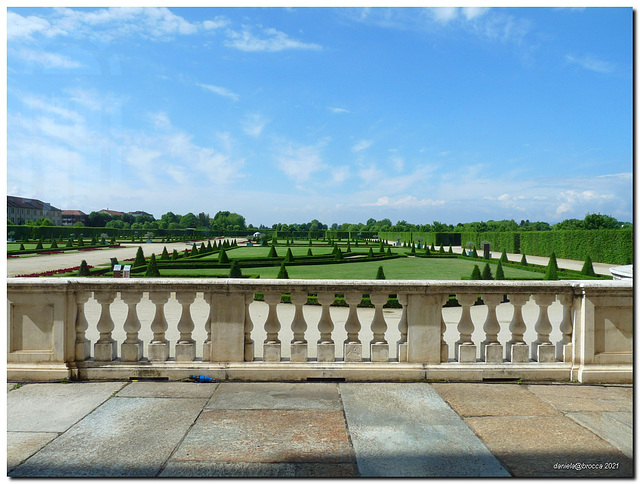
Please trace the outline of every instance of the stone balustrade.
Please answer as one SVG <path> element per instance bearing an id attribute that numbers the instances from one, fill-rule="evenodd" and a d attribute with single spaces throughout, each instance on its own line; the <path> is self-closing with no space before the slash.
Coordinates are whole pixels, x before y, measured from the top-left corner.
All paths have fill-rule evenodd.
<path id="1" fill-rule="evenodd" d="M 633 377 L 633 283 L 624 281 L 343 281 L 228 279 L 209 280 L 44 278 L 8 279 L 8 380 L 113 379 L 147 378 L 178 379 L 201 373 L 219 380 L 304 380 L 308 379 L 381 380 L 540 380 L 594 382 L 631 382 Z M 391 294 L 397 302 L 395 309 L 385 308 Z M 333 306 L 336 293 L 343 297 L 343 307 Z M 373 307 L 360 307 L 365 294 Z M 309 304 L 309 295 L 314 296 L 314 305 Z M 282 303 L 283 293 L 290 302 Z"/>

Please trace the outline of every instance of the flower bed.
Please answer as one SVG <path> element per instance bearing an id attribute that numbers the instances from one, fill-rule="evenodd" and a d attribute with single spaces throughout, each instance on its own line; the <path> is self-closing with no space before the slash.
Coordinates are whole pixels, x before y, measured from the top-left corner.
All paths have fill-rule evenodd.
<path id="1" fill-rule="evenodd" d="M 63 269 L 60 269 L 38 273 L 35 273 L 15 276 L 18 277 L 47 277 L 65 273 L 70 272 L 78 271 L 80 269 L 80 265 L 75 267 Z M 94 267 L 90 265 L 86 265 L 90 270 Z"/>

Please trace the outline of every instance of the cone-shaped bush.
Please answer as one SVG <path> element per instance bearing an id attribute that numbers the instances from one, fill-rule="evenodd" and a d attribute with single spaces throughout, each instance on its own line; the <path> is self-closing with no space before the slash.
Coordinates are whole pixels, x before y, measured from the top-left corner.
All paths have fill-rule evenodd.
<path id="1" fill-rule="evenodd" d="M 429 256 L 430 254 L 431 256 L 431 252 L 428 246 L 425 246 L 425 255 Z"/>
<path id="2" fill-rule="evenodd" d="M 270 258 L 274 258 L 278 257 L 275 247 L 272 245 L 270 249 L 269 253 L 267 257 Z"/>
<path id="3" fill-rule="evenodd" d="M 189 250 L 185 248 L 184 253 L 184 257 L 188 257 L 190 254 L 189 255 Z"/>
<path id="4" fill-rule="evenodd" d="M 91 245 L 98 245 L 98 243 L 97 238 L 95 234 L 94 233 L 91 239 Z"/>
<path id="5" fill-rule="evenodd" d="M 209 239 L 207 246 L 207 252 L 212 252 L 213 250 L 213 248 L 210 240 Z"/>
<path id="6" fill-rule="evenodd" d="M 369 259 L 373 259 L 374 257 L 373 248 L 370 247 L 369 250 L 367 257 Z M 23 250 L 22 248 L 21 250 Z"/>
<path id="7" fill-rule="evenodd" d="M 201 243 L 200 248 L 198 252 L 200 254 L 205 254 L 207 253 L 207 249 L 205 244 L 203 243 Z"/>
<path id="8" fill-rule="evenodd" d="M 440 254 L 444 254 L 445 252 L 443 245 L 440 245 L 438 253 L 439 252 Z"/>
<path id="9" fill-rule="evenodd" d="M 79 247 L 83 247 L 84 245 L 84 241 L 82 236 L 79 236 L 78 239 L 78 245 Z"/>
<path id="10" fill-rule="evenodd" d="M 332 255 L 335 255 L 338 251 L 339 249 L 337 245 L 335 245 L 333 246 Z"/>
<path id="11" fill-rule="evenodd" d="M 242 272 L 238 261 L 234 260 L 231 264 L 230 268 L 229 277 L 232 278 L 238 278 L 242 277 Z"/>
<path id="12" fill-rule="evenodd" d="M 155 254 L 152 254 L 149 261 L 144 277 L 160 277 L 160 273 L 158 269 Z"/>
<path id="13" fill-rule="evenodd" d="M 387 246 L 387 250 L 386 255 L 389 256 L 393 255 L 392 252 L 390 245 L 388 248 Z"/>
<path id="14" fill-rule="evenodd" d="M 496 271 L 495 279 L 498 280 L 504 280 L 505 278 L 501 259 L 500 261 L 499 259 L 498 264 Z"/>
<path id="15" fill-rule="evenodd" d="M 80 267 L 78 271 L 77 275 L 82 277 L 86 277 L 90 275 L 90 271 L 87 264 L 86 260 L 82 260 Z"/>
<path id="16" fill-rule="evenodd" d="M 51 247 L 49 248 L 53 249 L 57 249 L 58 247 L 57 243 L 54 237 L 52 240 Z"/>
<path id="17" fill-rule="evenodd" d="M 43 249 L 42 240 L 39 240 L 36 247 L 36 250 L 41 250 Z"/>
<path id="18" fill-rule="evenodd" d="M 132 268 L 143 266 L 146 264 L 142 248 L 139 245 Z"/>
<path id="19" fill-rule="evenodd" d="M 453 250 L 451 245 L 450 244 L 448 252 L 449 254 L 453 254 Z"/>
<path id="20" fill-rule="evenodd" d="M 228 256 L 227 256 L 224 248 L 222 248 L 219 253 L 218 260 L 219 263 L 228 263 L 229 261 L 229 260 Z"/>
<path id="21" fill-rule="evenodd" d="M 473 248 L 472 255 L 470 255 L 474 258 L 478 258 L 478 256 L 477 252 L 475 248 Z"/>
<path id="22" fill-rule="evenodd" d="M 384 247 L 384 243 L 382 242 L 380 242 L 380 246 L 379 251 L 380 253 L 384 253 L 385 251 Z"/>
<path id="23" fill-rule="evenodd" d="M 311 248 L 312 244 L 312 240 L 313 239 L 309 238 L 308 244 Z"/>
<path id="24" fill-rule="evenodd" d="M 527 261 L 526 256 L 527 255 L 523 254 L 520 263 L 520 265 L 524 266 L 528 266 L 528 262 Z"/>
<path id="25" fill-rule="evenodd" d="M 116 237 L 117 236 L 113 235 L 110 242 L 111 245 L 115 245 L 116 243 Z"/>
<path id="26" fill-rule="evenodd" d="M 433 242 L 432 241 L 431 250 L 431 251 L 435 251 L 435 247 Z"/>
<path id="27" fill-rule="evenodd" d="M 313 254 L 311 248 L 309 248 L 307 252 L 307 256 L 313 256 Z"/>
<path id="28" fill-rule="evenodd" d="M 480 280 L 482 279 L 479 267 L 477 264 L 475 264 L 470 277 L 471 280 Z"/>
<path id="29" fill-rule="evenodd" d="M 69 248 L 73 247 L 73 240 L 70 238 L 67 240 L 66 247 Z"/>
<path id="30" fill-rule="evenodd" d="M 485 280 L 492 280 L 493 278 L 491 270 L 490 265 L 489 263 L 486 263 L 483 269 L 482 274 L 482 279 Z"/>
<path id="31" fill-rule="evenodd" d="M 285 264 L 286 263 L 282 262 L 280 268 L 279 273 L 278 271 L 277 279 L 289 279 L 289 276 L 285 266 Z"/>
<path id="32" fill-rule="evenodd" d="M 337 252 L 335 254 L 335 260 L 343 260 L 343 255 L 341 250 L 337 247 Z"/>
<path id="33" fill-rule="evenodd" d="M 173 249 L 173 251 L 171 257 L 172 260 L 177 260 L 179 257 L 179 255 L 176 249 Z"/>
<path id="34" fill-rule="evenodd" d="M 348 241 L 346 251 L 347 253 L 351 253 L 352 249 L 351 248 L 350 241 Z"/>
<path id="35" fill-rule="evenodd" d="M 552 255 L 549 261 L 545 275 L 543 279 L 544 280 L 558 280 L 557 269 L 558 271 L 556 258 L 554 253 L 552 253 Z"/>
<path id="36" fill-rule="evenodd" d="M 374 279 L 379 280 L 385 280 L 386 278 L 384 271 L 382 266 L 379 266 L 377 270 L 376 278 Z"/>
<path id="37" fill-rule="evenodd" d="M 192 245 L 191 252 L 191 256 L 194 256 L 198 254 L 198 251 L 196 243 L 194 242 Z"/>
<path id="38" fill-rule="evenodd" d="M 290 248 L 288 248 L 285 256 L 284 261 L 285 262 L 289 263 L 294 261 L 294 258 Z"/>
<path id="39" fill-rule="evenodd" d="M 502 262 L 508 262 L 508 258 L 506 252 L 507 251 L 503 251 L 501 255 L 500 260 Z"/>
<path id="40" fill-rule="evenodd" d="M 412 243 L 411 246 L 410 254 L 415 255 L 416 253 L 416 249 L 415 244 Z"/>
<path id="41" fill-rule="evenodd" d="M 163 249 L 160 260 L 169 260 L 169 256 L 168 252 L 166 248 L 166 246 L 164 246 Z"/>
<path id="42" fill-rule="evenodd" d="M 585 275 L 586 276 L 594 277 L 597 275 L 596 274 L 593 267 L 592 261 L 589 255 L 587 255 L 584 262 L 581 272 L 581 274 Z"/>

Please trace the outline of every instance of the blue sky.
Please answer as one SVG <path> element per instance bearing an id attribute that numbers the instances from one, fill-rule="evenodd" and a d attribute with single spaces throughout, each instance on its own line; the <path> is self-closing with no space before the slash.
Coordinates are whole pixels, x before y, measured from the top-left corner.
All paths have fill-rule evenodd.
<path id="1" fill-rule="evenodd" d="M 179 8 L 147 7 L 143 8 L 11 8 L 7 9 L 7 194 L 38 198 L 62 209 L 148 211 L 158 218 L 164 213 L 235 211 L 255 225 L 287 222 L 359 223 L 371 218 L 420 223 L 515 219 L 558 221 L 601 212 L 625 221 L 633 219 L 632 100 L 632 8 Z"/>

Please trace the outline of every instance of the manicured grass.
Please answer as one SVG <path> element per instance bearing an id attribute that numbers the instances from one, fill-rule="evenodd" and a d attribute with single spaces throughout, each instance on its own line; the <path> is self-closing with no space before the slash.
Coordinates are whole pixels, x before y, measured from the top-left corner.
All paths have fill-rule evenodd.
<path id="1" fill-rule="evenodd" d="M 313 255 L 318 255 L 331 254 L 333 251 L 333 247 L 327 246 L 294 246 L 288 247 L 284 246 L 277 246 L 276 251 L 279 257 L 284 257 L 290 247 L 293 257 L 299 257 L 306 256 L 309 248 L 311 248 Z M 258 258 L 267 258 L 270 251 L 270 247 L 255 246 L 253 247 L 240 247 L 227 251 L 227 255 L 231 260 L 235 259 Z M 352 245 L 352 253 L 357 253 L 368 254 L 368 248 L 357 248 Z M 199 260 L 218 260 L 218 252 L 198 259 Z M 346 253 L 346 247 L 341 247 L 343 254 Z"/>
<path id="2" fill-rule="evenodd" d="M 370 280 L 375 279 L 378 266 L 382 266 L 387 279 L 392 280 L 459 280 L 463 277 L 469 277 L 476 262 L 482 269 L 483 264 L 473 261 L 458 259 L 401 258 L 379 261 L 308 266 L 288 266 L 287 271 L 291 279 L 359 279 Z M 228 275 L 228 269 L 167 269 L 160 272 L 164 276 L 203 276 Z M 280 267 L 265 267 L 263 268 L 242 268 L 244 275 L 260 275 L 262 279 L 276 278 Z M 506 267 L 504 271 L 507 278 L 532 279 L 542 279 L 543 274 Z M 492 272 L 495 272 L 496 265 L 492 265 Z"/>

